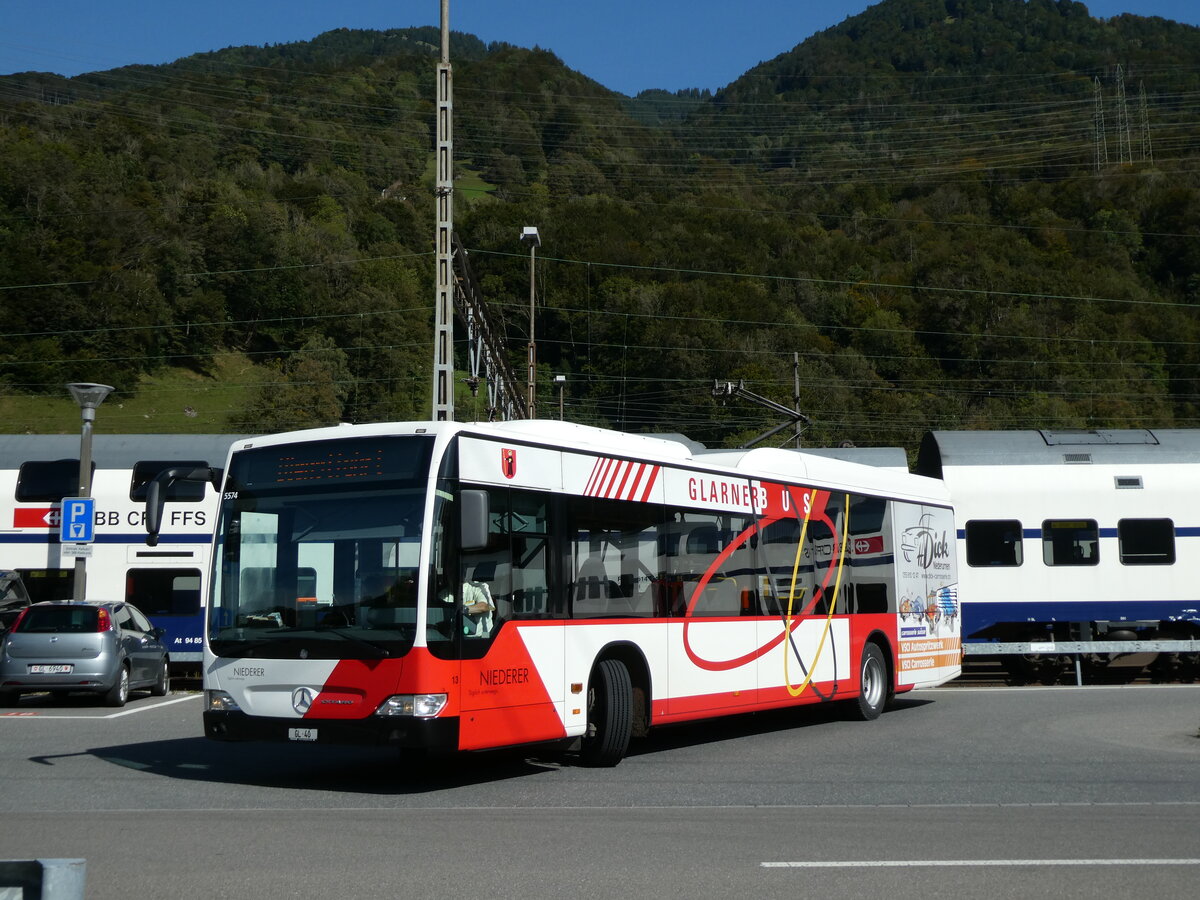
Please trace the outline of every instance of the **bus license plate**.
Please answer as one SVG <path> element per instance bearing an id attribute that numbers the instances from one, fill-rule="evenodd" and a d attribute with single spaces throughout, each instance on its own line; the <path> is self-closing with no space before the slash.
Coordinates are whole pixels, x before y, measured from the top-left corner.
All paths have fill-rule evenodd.
<path id="1" fill-rule="evenodd" d="M 288 738 L 292 741 L 317 741 L 318 731 L 316 728 L 288 728 Z"/>
<path id="2" fill-rule="evenodd" d="M 30 674 L 70 674 L 73 670 L 73 664 L 31 664 L 28 668 Z"/>

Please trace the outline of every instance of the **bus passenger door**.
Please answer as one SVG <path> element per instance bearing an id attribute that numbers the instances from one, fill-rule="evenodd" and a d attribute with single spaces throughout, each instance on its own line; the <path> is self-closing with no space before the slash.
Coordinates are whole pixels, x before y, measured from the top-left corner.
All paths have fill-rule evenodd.
<path id="1" fill-rule="evenodd" d="M 551 563 L 548 517 L 551 495 L 542 492 L 490 489 L 489 493 L 489 531 L 487 547 L 461 553 L 457 602 L 460 608 L 456 637 L 462 656 L 460 748 L 471 749 L 551 740 L 564 737 L 563 627 L 551 608 L 548 570 Z"/>

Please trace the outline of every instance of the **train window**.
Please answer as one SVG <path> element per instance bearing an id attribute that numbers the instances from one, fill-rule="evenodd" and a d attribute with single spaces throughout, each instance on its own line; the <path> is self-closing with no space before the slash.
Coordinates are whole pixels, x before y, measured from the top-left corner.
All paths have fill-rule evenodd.
<path id="1" fill-rule="evenodd" d="M 149 616 L 170 615 L 197 615 L 200 611 L 200 589 L 201 573 L 199 569 L 147 568 L 128 570 L 126 576 L 126 600 Z"/>
<path id="2" fill-rule="evenodd" d="M 74 569 L 33 569 L 21 568 L 17 570 L 22 577 L 32 602 L 68 600 L 73 598 L 74 576 Z"/>
<path id="3" fill-rule="evenodd" d="M 1098 546 L 1098 528 L 1095 520 L 1045 520 L 1042 525 L 1043 556 L 1045 564 L 1049 566 L 1082 566 L 1097 565 L 1099 561 Z"/>
<path id="4" fill-rule="evenodd" d="M 972 567 L 1013 567 L 1023 565 L 1023 547 L 1021 522 L 1014 520 L 973 520 L 967 522 L 965 528 L 966 550 L 967 564 Z"/>
<path id="5" fill-rule="evenodd" d="M 1118 522 L 1118 539 L 1120 562 L 1125 565 L 1171 565 L 1175 563 L 1174 525 L 1172 519 L 1123 519 Z"/>
<path id="6" fill-rule="evenodd" d="M 207 461 L 190 460 L 168 461 L 155 460 L 135 462 L 132 471 L 129 499 L 145 503 L 148 485 L 160 472 L 172 467 L 186 467 L 199 468 L 208 466 Z M 207 483 L 202 482 L 174 481 L 166 490 L 164 500 L 175 502 L 203 502 Z"/>
<path id="7" fill-rule="evenodd" d="M 15 498 L 18 502 L 57 502 L 66 497 L 76 497 L 79 493 L 79 470 L 80 464 L 78 459 L 61 459 L 50 461 L 28 461 L 21 464 L 18 476 Z M 95 465 L 90 469 L 94 480 Z"/>

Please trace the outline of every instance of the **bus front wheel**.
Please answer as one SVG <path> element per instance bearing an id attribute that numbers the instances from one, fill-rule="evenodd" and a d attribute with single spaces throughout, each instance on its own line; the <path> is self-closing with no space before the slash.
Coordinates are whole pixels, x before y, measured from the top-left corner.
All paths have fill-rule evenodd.
<path id="1" fill-rule="evenodd" d="M 587 699 L 588 703 L 587 731 L 583 739 L 579 757 L 582 765 L 594 767 L 610 767 L 618 764 L 627 751 L 632 731 L 632 682 L 627 668 L 617 659 L 603 659 L 596 665 L 589 683 Z"/>

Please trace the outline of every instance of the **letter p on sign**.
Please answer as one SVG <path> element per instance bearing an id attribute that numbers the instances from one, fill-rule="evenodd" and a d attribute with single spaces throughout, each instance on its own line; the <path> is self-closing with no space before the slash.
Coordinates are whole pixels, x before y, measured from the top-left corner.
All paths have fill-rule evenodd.
<path id="1" fill-rule="evenodd" d="M 94 538 L 94 498 L 88 497 L 79 498 L 64 498 L 62 502 L 62 512 L 60 524 L 60 542 L 90 543 Z"/>

